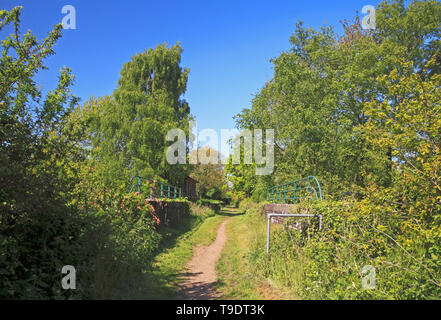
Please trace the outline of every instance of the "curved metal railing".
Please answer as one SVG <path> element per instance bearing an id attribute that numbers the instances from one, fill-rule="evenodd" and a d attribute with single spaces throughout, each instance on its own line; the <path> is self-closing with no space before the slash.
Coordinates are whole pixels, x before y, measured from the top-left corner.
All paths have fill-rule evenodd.
<path id="1" fill-rule="evenodd" d="M 319 182 L 315 176 L 308 176 L 308 177 L 297 180 L 284 184 L 275 186 L 267 189 L 267 201 L 271 201 L 273 203 L 279 203 L 283 200 L 283 203 L 296 203 L 298 199 L 305 198 L 309 198 L 311 191 L 317 200 L 322 200 L 323 197 L 321 187 Z"/>

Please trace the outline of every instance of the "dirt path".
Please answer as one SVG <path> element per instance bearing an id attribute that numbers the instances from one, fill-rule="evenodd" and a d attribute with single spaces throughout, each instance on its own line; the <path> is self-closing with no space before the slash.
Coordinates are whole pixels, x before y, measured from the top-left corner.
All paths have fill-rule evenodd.
<path id="1" fill-rule="evenodd" d="M 194 251 L 192 260 L 186 266 L 187 271 L 181 275 L 185 278 L 181 283 L 180 293 L 179 295 L 181 299 L 196 300 L 202 300 L 213 299 L 217 297 L 217 294 L 213 286 L 217 280 L 216 269 L 215 270 L 216 263 L 220 256 L 224 245 L 226 241 L 226 224 L 232 218 L 230 217 L 223 221 L 218 229 L 215 241 L 210 246 L 200 246 L 195 248 Z"/>

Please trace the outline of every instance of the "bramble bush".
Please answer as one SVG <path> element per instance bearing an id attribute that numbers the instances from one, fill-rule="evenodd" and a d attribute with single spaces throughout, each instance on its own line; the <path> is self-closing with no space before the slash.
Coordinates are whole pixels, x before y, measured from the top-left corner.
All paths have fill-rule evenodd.
<path id="1" fill-rule="evenodd" d="M 158 222 L 151 205 L 146 203 L 142 195 L 133 193 L 114 197 L 114 205 L 104 209 L 96 207 L 83 214 L 94 219 L 95 223 L 92 232 L 84 236 L 84 247 L 83 255 L 89 255 L 90 259 L 83 265 L 78 278 L 80 289 L 84 298 L 103 298 L 110 299 L 129 297 L 141 283 L 143 271 L 148 268 L 161 240 L 161 236 L 156 227 Z"/>

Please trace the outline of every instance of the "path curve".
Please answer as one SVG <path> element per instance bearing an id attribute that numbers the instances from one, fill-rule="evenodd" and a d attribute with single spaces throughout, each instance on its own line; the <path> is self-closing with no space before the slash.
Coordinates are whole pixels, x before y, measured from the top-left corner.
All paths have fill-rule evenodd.
<path id="1" fill-rule="evenodd" d="M 222 250 L 227 238 L 226 235 L 226 225 L 231 218 L 231 217 L 223 221 L 219 227 L 215 241 L 210 246 L 199 246 L 195 247 L 192 259 L 186 266 L 186 272 L 182 274 L 184 278 L 180 286 L 180 298 L 190 300 L 206 300 L 218 297 L 214 285 L 217 280 L 216 269 L 216 262 L 220 257 Z"/>

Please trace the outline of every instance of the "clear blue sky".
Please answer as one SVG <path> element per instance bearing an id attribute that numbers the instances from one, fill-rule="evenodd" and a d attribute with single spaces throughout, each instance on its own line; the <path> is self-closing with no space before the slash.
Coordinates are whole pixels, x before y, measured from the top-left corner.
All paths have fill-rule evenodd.
<path id="1" fill-rule="evenodd" d="M 144 0 L 140 1 L 64 0 L 27 0 L 21 1 L 1 0 L 1 9 L 10 9 L 18 4 L 23 6 L 22 26 L 25 30 L 30 29 L 41 39 L 54 24 L 61 22 L 63 15 L 60 11 L 64 5 L 73 5 L 76 9 L 76 30 L 64 30 L 63 35 L 55 47 L 56 54 L 45 61 L 49 69 L 38 76 L 38 80 L 45 90 L 55 87 L 57 71 L 63 66 L 69 66 L 77 77 L 73 92 L 85 102 L 91 95 L 98 96 L 112 93 L 115 88 L 122 65 L 137 53 L 165 42 L 171 45 L 179 41 L 184 49 L 181 66 L 191 68 L 185 99 L 189 102 L 192 114 L 196 116 L 199 129 L 212 128 L 219 132 L 221 128 L 234 128 L 233 116 L 250 105 L 251 99 L 272 76 L 272 65 L 269 60 L 289 48 L 289 39 L 297 21 L 302 20 L 307 27 L 318 28 L 325 24 L 334 26 L 339 33 L 342 29 L 339 21 L 355 17 L 357 10 L 360 14 L 364 5 L 377 5 L 379 0 L 320 1 L 316 0 L 303 1 L 261 0 L 239 1 L 176 1 L 164 0 L 158 1 Z"/>

